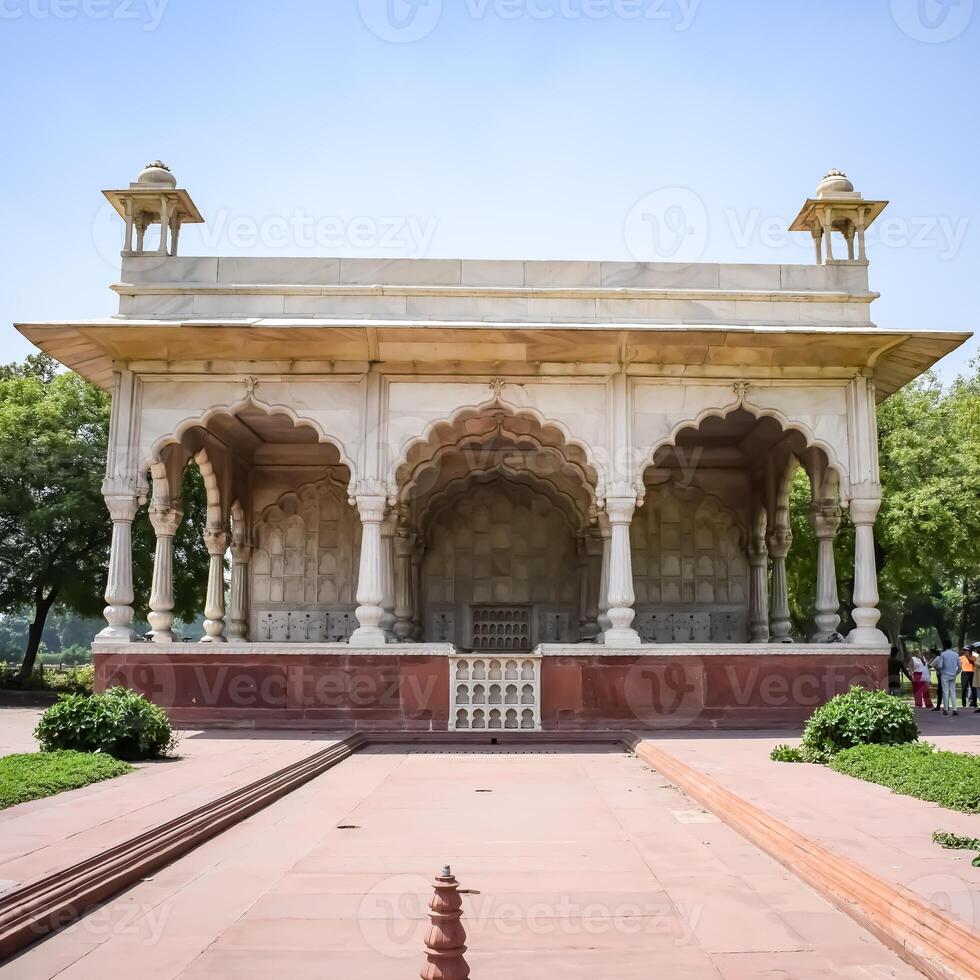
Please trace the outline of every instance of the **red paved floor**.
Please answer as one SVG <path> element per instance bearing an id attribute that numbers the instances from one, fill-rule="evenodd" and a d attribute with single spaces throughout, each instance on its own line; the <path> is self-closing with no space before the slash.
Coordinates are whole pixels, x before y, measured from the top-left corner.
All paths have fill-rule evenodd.
<path id="1" fill-rule="evenodd" d="M 655 744 L 810 839 L 859 864 L 878 877 L 908 887 L 939 908 L 954 915 L 980 935 L 980 872 L 970 864 L 975 852 L 945 850 L 932 842 L 933 831 L 940 830 L 980 838 L 980 815 L 958 813 L 930 803 L 894 794 L 889 789 L 842 775 L 822 766 L 773 763 L 768 758 L 771 748 L 780 742 L 800 743 L 779 732 L 750 732 L 679 734 L 654 739 Z M 980 715 L 940 716 L 927 711 L 918 713 L 923 738 L 944 749 L 980 753 Z M 976 954 L 980 959 L 980 937 Z"/>
<path id="2" fill-rule="evenodd" d="M 139 763 L 135 773 L 46 799 L 33 801 L 0 812 L 0 892 L 81 860 L 306 757 L 337 740 L 329 734 L 240 732 L 189 732 L 182 733 L 178 761 Z M 37 750 L 31 733 L 41 711 L 0 708 L 0 746 L 8 752 Z"/>
<path id="3" fill-rule="evenodd" d="M 197 980 L 237 977 L 393 978 L 418 976 L 430 876 L 450 861 L 463 886 L 479 892 L 464 899 L 473 973 L 476 978 L 668 978 L 672 980 L 755 978 L 907 978 L 919 975 L 782 868 L 629 755 L 614 750 L 554 747 L 536 753 L 486 749 L 419 751 L 376 748 L 362 752 L 21 956 L 5 968 L 4 977 L 77 979 L 116 976 Z"/>

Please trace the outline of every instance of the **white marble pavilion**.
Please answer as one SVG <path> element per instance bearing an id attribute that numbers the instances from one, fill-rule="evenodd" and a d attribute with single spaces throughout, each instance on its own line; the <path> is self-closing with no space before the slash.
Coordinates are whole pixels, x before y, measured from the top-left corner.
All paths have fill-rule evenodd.
<path id="1" fill-rule="evenodd" d="M 102 319 L 17 325 L 36 345 L 113 395 L 112 429 L 104 492 L 114 529 L 103 629 L 95 649 L 102 656 L 294 654 L 417 656 L 583 657 L 700 655 L 882 658 L 889 644 L 880 627 L 872 529 L 880 501 L 875 405 L 965 341 L 965 333 L 882 329 L 873 322 L 864 234 L 886 203 L 864 199 L 841 173 L 827 175 L 792 227 L 814 238 L 813 265 L 178 257 L 181 224 L 204 220 L 165 166 L 153 164 L 127 189 L 105 192 L 126 223 L 117 315 Z M 173 644 L 172 538 L 182 519 L 180 483 L 186 466 L 198 466 L 208 492 L 207 548 L 212 557 L 201 643 Z M 816 610 L 807 636 L 792 635 L 784 566 L 791 547 L 788 489 L 799 466 L 809 475 L 819 556 Z M 157 538 L 148 643 L 134 635 L 130 529 L 136 512 L 146 503 Z M 834 544 L 844 507 L 856 528 L 852 649 L 828 645 L 840 623 Z M 152 225 L 162 226 L 160 247 L 146 248 Z M 227 601 L 224 562 L 230 549 L 231 577 Z"/>

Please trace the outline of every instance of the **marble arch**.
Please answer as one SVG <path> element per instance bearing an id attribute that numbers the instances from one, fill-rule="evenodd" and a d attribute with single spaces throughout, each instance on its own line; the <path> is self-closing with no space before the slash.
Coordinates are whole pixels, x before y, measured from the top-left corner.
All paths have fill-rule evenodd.
<path id="1" fill-rule="evenodd" d="M 338 454 L 339 462 L 349 469 L 352 481 L 356 479 L 357 469 L 343 442 L 325 431 L 319 421 L 301 414 L 287 404 L 274 404 L 263 401 L 253 394 L 249 394 L 233 404 L 212 406 L 197 415 L 188 417 L 179 422 L 169 433 L 159 436 L 152 444 L 146 466 L 151 467 L 160 461 L 163 450 L 169 445 L 182 444 L 185 435 L 195 429 L 207 429 L 212 421 L 223 416 L 238 417 L 250 409 L 256 409 L 270 416 L 282 415 L 289 419 L 295 429 L 308 428 L 314 433 L 318 442 L 333 447 Z"/>
<path id="2" fill-rule="evenodd" d="M 838 474 L 840 491 L 843 498 L 847 499 L 846 489 L 849 485 L 847 468 L 841 460 L 838 450 L 827 441 L 816 437 L 812 430 L 804 421 L 790 418 L 776 408 L 767 408 L 754 405 L 745 396 L 741 396 L 725 407 L 707 407 L 692 417 L 673 423 L 669 434 L 655 441 L 644 454 L 635 472 L 636 484 L 642 489 L 644 473 L 655 464 L 657 454 L 664 449 L 676 446 L 678 437 L 687 430 L 699 431 L 708 419 L 724 419 L 736 412 L 743 411 L 754 416 L 758 421 L 770 417 L 787 433 L 797 432 L 805 441 L 805 449 L 818 449 L 825 457 L 829 466 Z"/>
<path id="3" fill-rule="evenodd" d="M 450 449 L 457 443 L 468 436 L 480 432 L 480 426 L 496 427 L 503 420 L 512 420 L 523 428 L 522 434 L 539 440 L 540 445 L 555 447 L 564 453 L 570 462 L 581 470 L 583 483 L 595 495 L 595 488 L 605 480 L 605 471 L 596 460 L 593 450 L 584 442 L 573 437 L 564 423 L 544 416 L 533 407 L 513 405 L 504 401 L 498 393 L 496 397 L 476 406 L 463 406 L 454 411 L 450 416 L 430 422 L 421 435 L 402 444 L 389 470 L 389 480 L 393 486 L 399 487 L 408 482 L 408 474 L 415 472 L 420 462 L 434 459 L 441 450 Z"/>

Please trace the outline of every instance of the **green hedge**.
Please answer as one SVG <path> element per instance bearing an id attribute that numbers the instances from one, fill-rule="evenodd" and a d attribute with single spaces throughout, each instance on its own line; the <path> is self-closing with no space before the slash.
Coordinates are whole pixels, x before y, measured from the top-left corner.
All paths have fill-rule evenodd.
<path id="1" fill-rule="evenodd" d="M 165 756 L 173 745 L 173 732 L 168 718 L 163 710 L 135 692 L 117 686 L 96 696 L 65 695 L 43 714 L 35 732 L 42 749 L 46 751 L 69 749 L 85 752 L 104 752 L 121 759 L 150 759 Z"/>
<path id="2" fill-rule="evenodd" d="M 914 709 L 910 704 L 883 691 L 872 691 L 856 686 L 846 693 L 838 695 L 814 711 L 804 728 L 801 750 L 805 761 L 827 762 L 838 752 L 856 746 L 874 744 L 894 745 L 915 742 L 919 733 Z"/>
<path id="3" fill-rule="evenodd" d="M 897 793 L 936 803 L 947 808 L 968 813 L 980 813 L 980 756 L 939 750 L 927 742 L 902 745 L 866 745 L 848 749 L 837 754 L 830 760 L 830 767 L 836 771 L 887 787 Z"/>
<path id="4" fill-rule="evenodd" d="M 115 777 L 133 771 L 131 766 L 108 755 L 83 753 L 74 751 L 53 751 L 8 756 L 0 759 L 0 810 L 17 804 L 45 797 Z"/>

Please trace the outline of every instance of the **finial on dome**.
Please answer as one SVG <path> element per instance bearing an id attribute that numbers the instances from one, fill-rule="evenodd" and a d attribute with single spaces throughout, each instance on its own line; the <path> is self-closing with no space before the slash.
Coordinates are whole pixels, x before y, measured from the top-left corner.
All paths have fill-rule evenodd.
<path id="1" fill-rule="evenodd" d="M 176 179 L 168 166 L 159 159 L 147 164 L 138 176 L 135 184 L 141 186 L 162 186 L 176 188 L 177 184 Z"/>
<path id="2" fill-rule="evenodd" d="M 854 186 L 843 171 L 838 169 L 831 169 L 824 176 L 817 188 L 816 193 L 816 198 L 822 198 L 854 193 Z"/>

